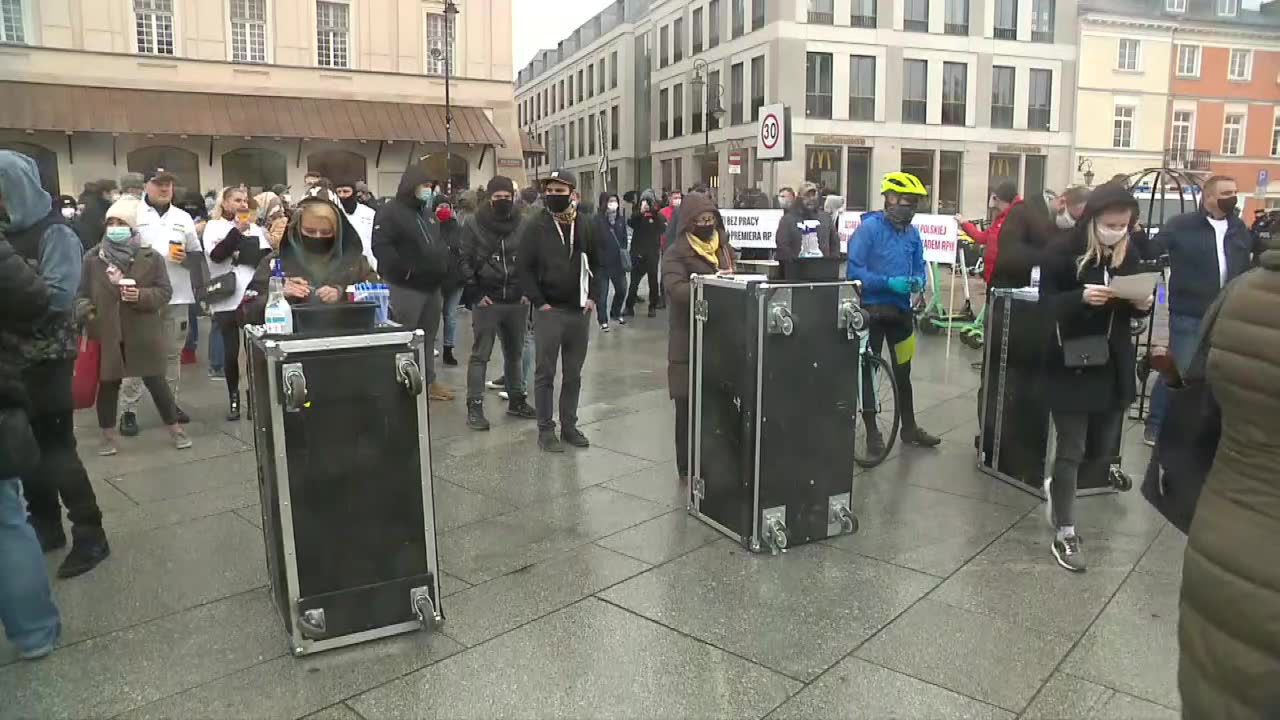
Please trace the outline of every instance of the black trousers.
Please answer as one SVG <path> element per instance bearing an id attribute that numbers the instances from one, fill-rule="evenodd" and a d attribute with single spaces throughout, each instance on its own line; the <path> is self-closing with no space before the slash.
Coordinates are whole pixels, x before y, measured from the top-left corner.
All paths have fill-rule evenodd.
<path id="1" fill-rule="evenodd" d="M 600 300 L 597 306 L 597 318 L 600 324 L 606 324 L 611 318 L 616 320 L 622 317 L 622 308 L 627 295 L 626 273 L 620 268 L 614 271 L 603 271 L 598 278 Z M 613 291 L 611 300 L 610 300 L 610 286 Z"/>
<path id="2" fill-rule="evenodd" d="M 71 388 L 74 360 L 64 360 L 35 365 L 23 375 L 34 403 L 30 423 L 41 452 L 40 462 L 35 471 L 22 478 L 23 489 L 33 524 L 47 529 L 61 526 L 61 501 L 73 526 L 73 537 L 100 537 L 102 533 L 102 515 L 87 473 L 78 456 L 74 430 Z"/>
<path id="3" fill-rule="evenodd" d="M 676 461 L 679 477 L 684 478 L 689 477 L 689 452 L 690 448 L 689 441 L 689 407 L 688 398 L 676 398 L 674 402 L 675 408 L 675 427 Z"/>
<path id="4" fill-rule="evenodd" d="M 647 302 L 652 308 L 660 301 L 660 292 L 658 286 L 658 254 L 642 256 L 637 255 L 632 257 L 632 266 L 630 286 L 626 301 L 626 306 L 628 313 L 633 310 L 641 279 L 647 276 L 649 292 Z"/>
<path id="5" fill-rule="evenodd" d="M 872 353 L 879 356 L 887 341 L 889 352 L 888 360 L 897 386 L 897 402 L 902 429 L 907 430 L 916 428 L 911 380 L 911 358 L 901 362 L 894 347 L 908 339 L 914 334 L 913 322 L 910 312 L 886 306 L 868 307 L 872 318 L 869 333 L 869 348 Z M 870 373 L 864 370 L 862 379 L 864 403 L 874 403 L 874 389 Z M 863 413 L 874 415 L 875 409 L 864 404 Z M 868 418 L 868 426 L 875 426 Z"/>
<path id="6" fill-rule="evenodd" d="M 213 317 L 214 326 L 222 337 L 224 350 L 224 375 L 228 392 L 232 394 L 237 394 L 239 390 L 240 370 L 239 359 L 241 344 L 241 337 L 240 328 L 235 310 L 215 313 Z"/>
<path id="7" fill-rule="evenodd" d="M 588 313 L 578 310 L 553 308 L 549 310 L 536 310 L 534 324 L 536 356 L 534 397 L 539 430 L 554 429 L 553 412 L 554 383 L 559 360 L 563 357 L 563 365 L 559 403 L 559 416 L 562 430 L 576 427 L 582 369 L 587 355 L 590 317 Z"/>

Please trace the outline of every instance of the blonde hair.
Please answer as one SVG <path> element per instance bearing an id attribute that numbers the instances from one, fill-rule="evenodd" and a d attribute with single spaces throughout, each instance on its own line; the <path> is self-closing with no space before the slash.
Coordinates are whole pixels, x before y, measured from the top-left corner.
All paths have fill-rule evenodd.
<path id="1" fill-rule="evenodd" d="M 1077 263 L 1077 277 L 1081 274 L 1087 265 L 1099 262 L 1107 250 L 1098 237 L 1096 230 L 1097 215 L 1088 222 L 1085 230 L 1087 247 L 1085 252 L 1079 259 Z M 1118 243 L 1110 249 L 1110 266 L 1113 270 L 1119 268 L 1124 262 L 1129 244 L 1129 235 L 1127 231 L 1125 237 Z"/>
<path id="2" fill-rule="evenodd" d="M 301 205 L 301 211 L 299 214 L 299 224 L 300 226 L 302 217 L 317 217 L 324 218 L 336 235 L 340 227 L 336 207 L 328 203 L 313 202 L 309 202 Z"/>

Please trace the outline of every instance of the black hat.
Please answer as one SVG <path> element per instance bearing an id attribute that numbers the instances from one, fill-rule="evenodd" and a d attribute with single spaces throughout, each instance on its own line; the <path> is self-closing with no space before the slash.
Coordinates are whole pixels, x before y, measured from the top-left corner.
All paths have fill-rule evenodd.
<path id="1" fill-rule="evenodd" d="M 144 175 L 145 182 L 150 183 L 172 183 L 176 182 L 176 176 L 163 168 L 157 168 L 147 172 Z"/>
<path id="2" fill-rule="evenodd" d="M 511 178 L 505 176 L 497 175 L 490 179 L 485 189 L 489 195 L 499 192 L 505 192 L 515 195 L 515 186 Z"/>
<path id="3" fill-rule="evenodd" d="M 552 182 L 557 182 L 567 185 L 572 189 L 576 189 L 577 184 L 576 177 L 572 171 L 562 169 L 558 169 L 552 171 L 549 175 L 541 179 L 541 183 L 543 187 Z"/>

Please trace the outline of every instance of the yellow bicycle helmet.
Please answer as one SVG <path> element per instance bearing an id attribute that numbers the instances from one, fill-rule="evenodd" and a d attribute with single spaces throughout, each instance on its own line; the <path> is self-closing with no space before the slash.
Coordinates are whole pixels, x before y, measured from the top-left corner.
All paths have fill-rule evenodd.
<path id="1" fill-rule="evenodd" d="M 881 193 L 893 192 L 906 195 L 921 196 L 927 196 L 927 190 L 917 177 L 908 173 L 899 171 L 886 174 L 882 180 Z"/>

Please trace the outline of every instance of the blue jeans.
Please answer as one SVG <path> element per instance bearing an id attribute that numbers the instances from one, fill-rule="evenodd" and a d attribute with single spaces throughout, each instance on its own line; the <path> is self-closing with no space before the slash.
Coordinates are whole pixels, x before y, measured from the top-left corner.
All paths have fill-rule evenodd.
<path id="1" fill-rule="evenodd" d="M 1171 314 L 1169 318 L 1169 339 L 1168 346 L 1175 359 L 1175 363 L 1180 373 L 1185 374 L 1196 350 L 1200 332 L 1201 318 L 1183 315 L 1175 315 Z M 1166 387 L 1162 378 L 1158 378 L 1152 391 L 1150 409 L 1146 426 L 1158 434 L 1166 411 L 1168 400 Z"/>
<path id="2" fill-rule="evenodd" d="M 195 302 L 188 306 L 188 328 L 187 337 L 183 349 L 193 351 L 197 348 L 199 336 L 198 320 L 199 316 L 198 306 Z"/>
<path id="3" fill-rule="evenodd" d="M 535 352 L 535 339 L 533 327 L 527 329 L 525 342 L 522 354 L 522 370 L 524 382 L 524 387 L 527 394 L 534 386 Z"/>
<path id="4" fill-rule="evenodd" d="M 33 652 L 52 645 L 60 635 L 60 615 L 54 603 L 42 552 L 34 530 L 27 520 L 26 505 L 18 478 L 0 479 L 0 620 L 10 641 L 22 652 Z"/>
<path id="5" fill-rule="evenodd" d="M 443 297 L 442 310 L 443 329 L 442 338 L 443 347 L 455 347 L 457 323 L 457 314 L 463 290 L 459 287 Z"/>
<path id="6" fill-rule="evenodd" d="M 208 350 L 208 364 L 210 369 L 219 370 L 223 370 L 225 362 L 225 347 L 222 335 L 216 328 L 212 328 L 209 335 Z"/>

